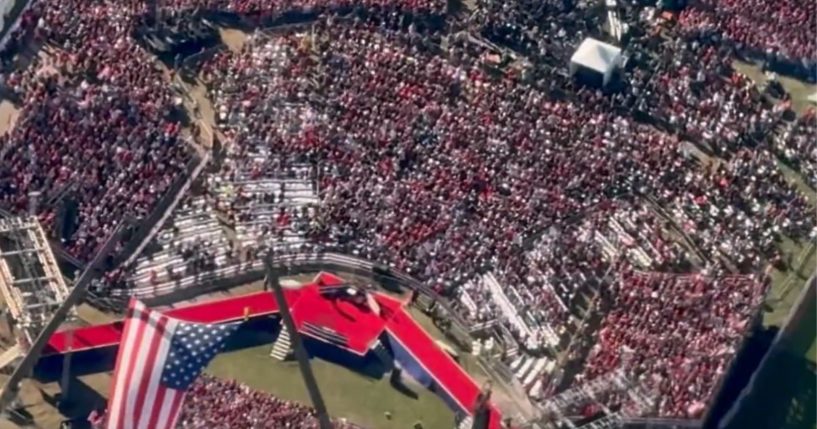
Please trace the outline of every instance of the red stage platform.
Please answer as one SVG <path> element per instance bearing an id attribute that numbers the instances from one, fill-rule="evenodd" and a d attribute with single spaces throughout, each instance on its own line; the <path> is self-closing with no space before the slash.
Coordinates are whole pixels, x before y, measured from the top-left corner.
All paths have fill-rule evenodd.
<path id="1" fill-rule="evenodd" d="M 481 389 L 476 383 L 448 353 L 441 349 L 436 343 L 436 341 L 401 307 L 386 323 L 386 328 L 391 336 L 402 345 L 424 369 L 426 373 L 430 374 L 449 396 L 455 400 L 463 410 L 468 410 L 469 414 L 475 408 Z M 490 416 L 489 429 L 499 429 L 501 425 L 501 416 L 497 410 L 492 408 Z"/>
<path id="2" fill-rule="evenodd" d="M 168 310 L 164 313 L 181 320 L 204 323 L 223 323 L 243 319 L 245 315 L 245 309 L 249 309 L 248 316 L 252 318 L 274 314 L 278 314 L 278 306 L 272 294 L 268 292 L 258 292 L 250 294 L 221 300 L 216 300 Z M 122 331 L 122 321 L 108 324 L 79 328 L 72 331 L 61 331 L 54 334 L 49 341 L 43 354 L 45 356 L 64 353 L 69 351 L 69 341 L 73 342 L 71 350 L 77 352 L 97 348 L 114 346 L 119 343 Z M 300 294 L 299 290 L 286 290 L 287 302 L 295 302 Z"/>
<path id="3" fill-rule="evenodd" d="M 328 299 L 322 296 L 319 287 L 313 284 L 300 290 L 300 294 L 297 300 L 290 308 L 293 320 L 299 333 L 320 340 L 324 340 L 314 335 L 307 325 L 320 327 L 346 339 L 345 345 L 336 343 L 333 344 L 357 355 L 364 356 L 384 331 L 386 323 L 385 319 L 372 311 L 366 306 L 357 305 L 347 300 L 335 299 Z M 380 306 L 401 306 L 401 302 L 380 294 L 374 294 L 375 298 Z"/>
<path id="4" fill-rule="evenodd" d="M 299 333 L 326 342 L 328 336 L 341 340 L 330 343 L 360 356 L 364 356 L 385 331 L 401 344 L 449 396 L 454 399 L 463 411 L 471 414 L 481 388 L 413 319 L 404 307 L 404 302 L 382 294 L 372 294 L 380 309 L 379 314 L 365 305 L 355 304 L 345 299 L 332 299 L 321 293 L 322 289 L 345 284 L 344 280 L 331 274 L 321 272 L 311 284 L 283 291 Z M 210 301 L 164 311 L 170 316 L 187 321 L 203 323 L 224 323 L 249 318 L 268 316 L 279 313 L 279 308 L 271 292 L 258 292 L 245 295 Z M 56 333 L 49 341 L 44 352 L 43 356 L 63 354 L 69 351 L 69 340 L 73 352 L 116 346 L 121 339 L 122 321 L 109 324 L 81 328 Z M 490 429 L 499 429 L 501 417 L 498 411 L 492 408 Z"/>
<path id="5" fill-rule="evenodd" d="M 320 273 L 312 283 L 296 289 L 285 289 L 284 293 L 298 331 L 304 335 L 315 337 L 313 333 L 304 329 L 306 324 L 323 327 L 347 338 L 346 346 L 335 344 L 357 355 L 365 355 L 385 328 L 385 320 L 363 306 L 356 305 L 346 300 L 328 299 L 320 294 L 321 287 L 342 285 L 344 281 L 338 277 L 327 273 Z M 253 318 L 277 314 L 279 309 L 273 294 L 269 292 L 259 292 L 251 294 L 206 302 L 168 310 L 164 313 L 181 320 L 202 323 L 225 323 L 240 320 L 246 317 Z M 69 341 L 73 342 L 71 349 L 76 352 L 95 348 L 108 347 L 118 344 L 121 336 L 122 322 L 116 322 L 109 324 L 80 328 L 73 331 L 73 340 L 69 331 L 58 332 L 49 340 L 44 355 L 61 354 L 69 350 Z M 382 306 L 391 308 L 402 305 L 399 301 L 384 295 L 375 294 L 376 299 Z"/>

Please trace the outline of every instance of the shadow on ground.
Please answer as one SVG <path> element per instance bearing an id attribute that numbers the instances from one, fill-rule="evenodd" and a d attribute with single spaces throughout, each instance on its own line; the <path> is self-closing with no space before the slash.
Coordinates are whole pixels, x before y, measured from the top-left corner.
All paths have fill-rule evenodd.
<path id="1" fill-rule="evenodd" d="M 817 374 L 817 368 L 814 363 L 789 351 L 781 351 L 770 357 L 769 368 L 774 370 L 760 372 L 753 390 L 739 406 L 740 410 L 729 422 L 722 426 L 725 429 L 814 429 L 817 418 L 817 394 L 815 394 L 815 378 Z"/>

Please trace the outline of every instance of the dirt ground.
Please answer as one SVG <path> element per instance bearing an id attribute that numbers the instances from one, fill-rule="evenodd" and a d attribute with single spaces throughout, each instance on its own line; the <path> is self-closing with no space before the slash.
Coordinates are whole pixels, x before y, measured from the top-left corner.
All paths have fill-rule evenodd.
<path id="1" fill-rule="evenodd" d="M 16 122 L 20 112 L 18 108 L 8 100 L 0 101 L 0 135 L 4 135 L 11 130 Z"/>

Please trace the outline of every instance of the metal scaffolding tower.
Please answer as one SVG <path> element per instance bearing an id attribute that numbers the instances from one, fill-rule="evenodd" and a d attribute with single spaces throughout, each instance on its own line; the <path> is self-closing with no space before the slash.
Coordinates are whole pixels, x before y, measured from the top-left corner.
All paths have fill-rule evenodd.
<path id="1" fill-rule="evenodd" d="M 69 293 L 45 234 L 36 218 L 32 217 L 22 218 L 17 217 L 0 220 L 0 292 L 8 306 L 9 312 L 17 328 L 17 340 L 27 349 L 48 322 L 53 314 L 66 299 Z"/>
<path id="2" fill-rule="evenodd" d="M 6 411 L 19 392 L 19 384 L 24 378 L 29 377 L 47 342 L 65 320 L 71 317 L 76 306 L 82 302 L 88 287 L 92 280 L 101 274 L 103 261 L 115 248 L 121 238 L 123 227 L 128 222 L 127 218 L 113 231 L 94 258 L 86 267 L 73 286 L 54 307 L 50 307 L 51 311 L 45 318 L 45 323 L 41 324 L 38 332 L 34 335 L 27 352 L 15 369 L 0 391 L 0 411 Z M 30 276 L 30 278 L 48 277 L 47 275 Z M 29 266 L 29 270 L 36 266 Z"/>
<path id="3" fill-rule="evenodd" d="M 616 370 L 583 384 L 568 389 L 548 399 L 543 406 L 544 412 L 555 417 L 555 424 L 570 428 L 605 429 L 619 427 L 622 418 L 639 416 L 651 409 L 654 402 L 654 396 L 645 390 L 641 385 L 626 374 L 622 368 Z M 595 404 L 603 412 L 604 416 L 578 427 L 569 416 L 576 414 L 572 411 L 581 406 Z M 611 411 L 599 397 L 611 393 L 619 394 L 629 399 L 627 405 L 616 411 Z"/>

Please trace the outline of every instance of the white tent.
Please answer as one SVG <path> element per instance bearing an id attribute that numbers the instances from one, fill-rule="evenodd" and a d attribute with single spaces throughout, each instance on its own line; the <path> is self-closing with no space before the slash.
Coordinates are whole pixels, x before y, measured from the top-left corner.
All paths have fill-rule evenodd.
<path id="1" fill-rule="evenodd" d="M 571 58 L 570 63 L 570 73 L 573 75 L 580 71 L 588 71 L 600 75 L 602 84 L 605 85 L 609 82 L 614 71 L 621 66 L 621 49 L 612 45 L 597 40 L 592 38 L 586 38 L 581 44 Z"/>

